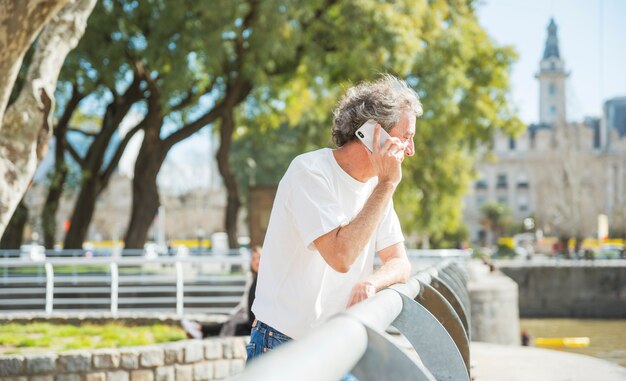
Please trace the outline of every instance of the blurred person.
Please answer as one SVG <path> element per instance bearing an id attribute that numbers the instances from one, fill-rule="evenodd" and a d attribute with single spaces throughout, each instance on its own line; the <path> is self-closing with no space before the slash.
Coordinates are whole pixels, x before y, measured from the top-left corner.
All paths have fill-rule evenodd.
<path id="1" fill-rule="evenodd" d="M 233 309 L 227 321 L 220 325 L 215 323 L 203 324 L 194 320 L 186 319 L 181 319 L 181 325 L 189 338 L 201 339 L 218 335 L 224 337 L 247 335 L 250 331 L 255 317 L 251 310 L 251 307 L 255 297 L 255 293 L 261 248 L 260 246 L 253 246 L 250 256 L 250 271 L 246 287 L 246 291 L 242 296 L 240 303 Z"/>
<path id="2" fill-rule="evenodd" d="M 332 134 L 337 149 L 326 148 L 303 154 L 294 159 L 280 182 L 272 210 L 260 260 L 256 295 L 252 308 L 255 318 L 247 351 L 249 361 L 287 341 L 301 338 L 332 316 L 390 286 L 408 280 L 411 266 L 407 258 L 399 220 L 393 207 L 392 197 L 402 178 L 401 165 L 405 157 L 414 155 L 415 122 L 423 112 L 418 96 L 405 82 L 390 75 L 382 75 L 378 80 L 359 84 L 349 89 L 334 111 Z M 375 121 L 373 153 L 355 136 L 355 131 L 370 119 Z M 392 136 L 380 147 L 381 128 Z M 383 265 L 374 272 L 373 264 L 377 253 Z"/>
<path id="3" fill-rule="evenodd" d="M 252 305 L 254 301 L 258 275 L 258 271 L 260 258 L 261 254 L 261 247 L 257 245 L 252 248 L 251 256 L 250 261 L 250 269 L 252 280 L 248 289 L 247 302 L 248 319 L 250 327 L 251 328 L 255 319 L 255 315 L 252 311 Z"/>

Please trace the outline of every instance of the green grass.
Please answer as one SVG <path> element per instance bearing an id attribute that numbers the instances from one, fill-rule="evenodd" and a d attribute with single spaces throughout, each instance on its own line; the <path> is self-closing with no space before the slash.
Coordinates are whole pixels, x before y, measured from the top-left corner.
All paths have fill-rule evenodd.
<path id="1" fill-rule="evenodd" d="M 103 325 L 86 324 L 79 326 L 44 323 L 18 324 L 11 323 L 0 325 L 0 354 L 19 353 L 28 353 L 48 351 L 53 351 L 57 352 L 76 349 L 111 348 L 130 346 L 146 345 L 186 339 L 186 335 L 183 329 L 179 327 L 160 324 L 155 324 L 151 326 L 128 326 L 117 323 L 110 323 Z"/>

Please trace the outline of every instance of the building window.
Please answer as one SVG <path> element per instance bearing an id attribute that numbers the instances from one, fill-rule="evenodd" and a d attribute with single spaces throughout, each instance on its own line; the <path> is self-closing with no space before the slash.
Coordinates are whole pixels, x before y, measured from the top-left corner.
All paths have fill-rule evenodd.
<path id="1" fill-rule="evenodd" d="M 528 189 L 529 187 L 529 182 L 527 176 L 523 173 L 519 173 L 517 179 L 517 188 L 520 189 Z"/>
<path id="2" fill-rule="evenodd" d="M 529 207 L 529 199 L 527 195 L 519 195 L 517 198 L 517 204 L 518 210 L 520 213 L 524 213 L 528 211 Z"/>
<path id="3" fill-rule="evenodd" d="M 478 195 L 476 198 L 476 203 L 479 208 L 486 202 L 486 196 L 482 195 Z"/>
<path id="4" fill-rule="evenodd" d="M 506 196 L 499 196 L 498 198 L 497 196 L 497 201 L 499 204 L 508 205 L 508 200 Z"/>
<path id="5" fill-rule="evenodd" d="M 506 174 L 498 174 L 497 177 L 497 181 L 496 186 L 498 189 L 507 188 L 508 186 L 507 182 L 507 178 Z"/>
<path id="6" fill-rule="evenodd" d="M 555 115 L 556 113 L 556 106 L 552 105 L 554 106 L 550 106 L 550 113 L 551 115 Z"/>
<path id="7" fill-rule="evenodd" d="M 548 87 L 549 94 L 553 96 L 556 94 L 556 86 L 552 83 L 550 83 Z"/>
<path id="8" fill-rule="evenodd" d="M 488 185 L 486 180 L 482 179 L 476 182 L 475 187 L 478 190 L 484 190 L 488 189 Z"/>
<path id="9" fill-rule="evenodd" d="M 512 137 L 510 137 L 509 140 L 509 148 L 512 152 L 513 151 L 516 149 L 516 139 Z"/>

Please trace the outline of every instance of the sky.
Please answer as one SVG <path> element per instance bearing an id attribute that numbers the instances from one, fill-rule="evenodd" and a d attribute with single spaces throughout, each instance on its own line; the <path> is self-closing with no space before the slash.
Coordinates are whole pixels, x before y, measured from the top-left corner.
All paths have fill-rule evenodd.
<path id="1" fill-rule="evenodd" d="M 479 22 L 497 44 L 514 46 L 519 55 L 519 59 L 513 66 L 511 74 L 512 94 L 513 103 L 521 119 L 526 123 L 538 122 L 539 85 L 534 76 L 538 70 L 547 35 L 547 28 L 550 18 L 554 17 L 558 30 L 560 54 L 570 74 L 567 84 L 567 106 L 568 120 L 580 121 L 586 116 L 601 116 L 603 101 L 618 96 L 626 96 L 626 0 L 482 0 L 478 7 Z"/>

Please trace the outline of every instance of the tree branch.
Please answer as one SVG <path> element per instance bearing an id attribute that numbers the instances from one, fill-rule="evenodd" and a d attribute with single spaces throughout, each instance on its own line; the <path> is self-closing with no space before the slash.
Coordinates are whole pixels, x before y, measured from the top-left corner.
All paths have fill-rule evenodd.
<path id="1" fill-rule="evenodd" d="M 70 127 L 66 130 L 69 132 L 74 132 L 79 133 L 87 137 L 95 137 L 99 134 L 98 133 L 88 132 L 75 127 Z"/>
<path id="2" fill-rule="evenodd" d="M 115 153 L 104 172 L 100 176 L 101 180 L 101 184 L 107 184 L 111 176 L 118 164 L 128 144 L 134 135 L 142 129 L 144 128 L 146 119 L 144 118 L 143 120 L 130 130 L 126 134 L 124 138 L 120 143 L 117 148 Z"/>
<path id="3" fill-rule="evenodd" d="M 82 158 L 80 156 L 69 141 L 67 141 L 66 148 L 67 151 L 72 157 L 83 169 L 87 167 L 87 165 L 86 161 Z"/>
<path id="4" fill-rule="evenodd" d="M 277 65 L 275 69 L 266 73 L 269 75 L 277 75 L 284 74 L 292 70 L 299 65 L 304 55 L 305 49 L 305 42 L 300 42 L 296 48 L 296 51 L 294 59 L 285 61 L 281 65 Z M 321 19 L 331 7 L 339 3 L 339 0 L 326 0 L 324 4 L 319 8 L 315 12 L 311 19 L 301 24 L 302 28 L 302 32 L 306 32 L 311 24 Z"/>
<path id="5" fill-rule="evenodd" d="M 168 151 L 173 145 L 190 136 L 208 124 L 214 121 L 243 100 L 249 94 L 253 87 L 251 82 L 245 79 L 242 74 L 242 70 L 245 59 L 246 51 L 244 44 L 244 31 L 250 28 L 257 17 L 260 0 L 249 0 L 250 9 L 243 20 L 240 32 L 237 36 L 235 44 L 236 59 L 233 67 L 233 71 L 238 73 L 233 82 L 230 76 L 227 77 L 228 84 L 225 96 L 221 102 L 195 121 L 184 126 L 163 140 L 164 146 L 162 147 Z M 226 73 L 231 72 L 227 68 Z"/>
<path id="6" fill-rule="evenodd" d="M 163 140 L 163 148 L 168 151 L 172 146 L 190 136 L 205 126 L 215 121 L 221 115 L 224 104 L 224 99 L 220 104 L 216 105 L 209 111 L 195 121 L 188 124 L 182 127 Z"/>
<path id="7" fill-rule="evenodd" d="M 72 94 L 70 99 L 67 103 L 62 115 L 55 127 L 55 134 L 58 130 L 63 133 L 68 129 L 68 125 L 71 118 L 78 105 L 82 99 L 86 96 L 80 92 L 76 84 L 72 84 Z"/>
<path id="8" fill-rule="evenodd" d="M 189 106 L 195 103 L 201 97 L 211 92 L 216 84 L 217 77 L 214 77 L 212 81 L 205 87 L 202 90 L 194 92 L 192 88 L 182 100 L 171 108 L 170 112 L 180 111 Z"/>

